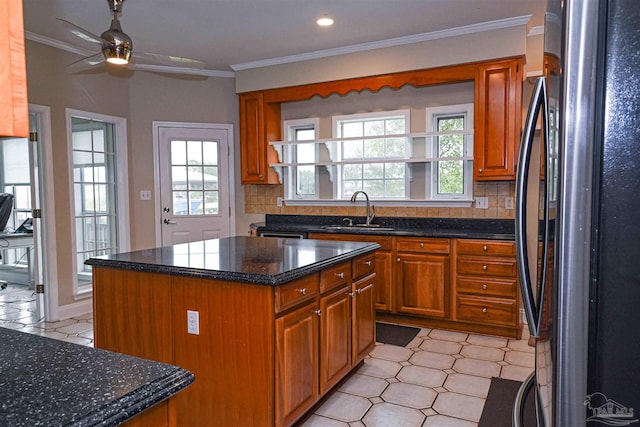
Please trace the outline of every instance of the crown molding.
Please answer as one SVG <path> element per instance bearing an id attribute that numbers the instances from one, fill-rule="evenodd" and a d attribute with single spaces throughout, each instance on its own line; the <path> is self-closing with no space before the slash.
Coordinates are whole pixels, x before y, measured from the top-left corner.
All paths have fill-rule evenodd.
<path id="1" fill-rule="evenodd" d="M 515 17 L 442 30 L 395 38 L 374 42 L 360 44 L 287 56 L 231 65 L 231 67 L 234 71 L 238 71 L 276 65 L 322 58 L 398 46 L 476 33 L 517 26 L 526 25 L 529 21 L 532 15 L 525 15 L 523 16 Z"/>
<path id="2" fill-rule="evenodd" d="M 147 64 L 134 64 L 133 68 L 137 70 L 146 71 L 166 73 L 195 75 L 212 77 L 235 78 L 235 72 L 231 71 L 223 71 L 204 69 L 194 69 L 183 67 L 164 66 Z M 97 53 L 91 50 L 82 48 L 59 40 L 28 31 L 25 31 L 25 39 L 52 47 L 75 54 L 87 57 L 95 55 Z"/>

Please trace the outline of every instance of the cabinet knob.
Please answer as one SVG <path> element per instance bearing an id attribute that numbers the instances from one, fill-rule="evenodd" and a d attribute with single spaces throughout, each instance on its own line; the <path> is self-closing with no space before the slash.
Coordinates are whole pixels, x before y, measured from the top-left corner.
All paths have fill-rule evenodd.
<path id="1" fill-rule="evenodd" d="M 401 258 L 399 256 L 396 261 L 399 262 L 401 262 Z"/>
<path id="2" fill-rule="evenodd" d="M 343 277 L 344 279 L 344 272 L 339 272 L 341 273 L 335 273 L 336 276 L 342 279 Z"/>
<path id="3" fill-rule="evenodd" d="M 366 266 L 370 266 L 372 265 L 372 261 L 370 260 L 366 260 L 368 261 L 364 261 L 364 263 Z"/>
<path id="4" fill-rule="evenodd" d="M 304 296 L 307 295 L 307 289 L 305 288 L 300 289 L 298 290 L 300 294 Z"/>
<path id="5" fill-rule="evenodd" d="M 483 270 L 487 271 L 485 270 L 488 270 L 488 266 L 487 265 L 483 265 L 482 269 L 483 267 Z"/>
<path id="6" fill-rule="evenodd" d="M 259 178 L 263 178 L 265 176 L 263 174 L 259 174 Z"/>
<path id="7" fill-rule="evenodd" d="M 424 244 L 422 241 L 420 244 L 420 248 L 424 248 Z"/>
<path id="8" fill-rule="evenodd" d="M 482 251 L 487 251 L 488 249 L 488 248 L 485 244 L 482 249 L 484 250 Z"/>
<path id="9" fill-rule="evenodd" d="M 486 307 L 483 307 L 482 310 L 483 313 L 487 313 L 487 311 L 488 311 Z"/>
<path id="10" fill-rule="evenodd" d="M 481 167 L 479 170 L 478 168 L 478 173 L 482 173 L 483 171 L 483 170 Z"/>
<path id="11" fill-rule="evenodd" d="M 355 293 L 353 292 L 351 292 L 347 294 L 349 297 L 353 298 L 355 295 Z"/>
<path id="12" fill-rule="evenodd" d="M 318 316 L 320 317 L 322 313 L 322 310 L 318 309 L 320 310 L 315 310 L 314 313 Z"/>
<path id="13" fill-rule="evenodd" d="M 482 287 L 483 290 L 485 290 L 489 287 L 485 284 L 483 284 Z"/>

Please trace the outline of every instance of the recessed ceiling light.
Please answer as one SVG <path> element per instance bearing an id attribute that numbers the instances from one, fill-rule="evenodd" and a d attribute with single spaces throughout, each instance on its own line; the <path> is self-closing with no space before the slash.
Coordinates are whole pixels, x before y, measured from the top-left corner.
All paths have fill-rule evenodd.
<path id="1" fill-rule="evenodd" d="M 316 21 L 318 26 L 324 26 L 324 27 L 333 25 L 334 21 L 332 18 L 328 17 L 321 17 Z"/>

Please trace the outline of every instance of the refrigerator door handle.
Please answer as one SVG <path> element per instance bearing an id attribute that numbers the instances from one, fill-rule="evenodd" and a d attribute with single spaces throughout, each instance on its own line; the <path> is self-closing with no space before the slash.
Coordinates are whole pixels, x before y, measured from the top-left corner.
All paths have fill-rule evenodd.
<path id="1" fill-rule="evenodd" d="M 537 337 L 539 332 L 539 318 L 541 298 L 539 296 L 537 305 L 534 293 L 534 289 L 529 268 L 528 260 L 527 237 L 538 240 L 538 236 L 527 236 L 527 208 L 526 203 L 527 199 L 528 183 L 535 132 L 536 123 L 541 110 L 543 111 L 542 122 L 544 133 L 544 143 L 548 144 L 547 116 L 548 111 L 547 104 L 546 77 L 539 77 L 535 84 L 521 140 L 516 180 L 515 229 L 516 257 L 521 291 L 526 318 L 531 336 Z M 546 274 L 546 248 L 548 240 L 548 214 L 546 208 L 544 214 L 544 235 L 542 253 L 544 267 L 541 272 L 542 277 Z M 547 162 L 544 161 L 545 173 L 549 171 Z M 545 207 L 548 208 L 548 198 L 545 193 Z M 548 156 L 548 150 L 544 153 Z M 544 284 L 544 277 L 541 283 Z M 536 173 L 541 173 L 538 169 Z"/>
<path id="2" fill-rule="evenodd" d="M 523 427 L 523 416 L 526 396 L 535 385 L 535 371 L 533 371 L 523 382 L 516 395 L 512 413 L 512 427 Z"/>

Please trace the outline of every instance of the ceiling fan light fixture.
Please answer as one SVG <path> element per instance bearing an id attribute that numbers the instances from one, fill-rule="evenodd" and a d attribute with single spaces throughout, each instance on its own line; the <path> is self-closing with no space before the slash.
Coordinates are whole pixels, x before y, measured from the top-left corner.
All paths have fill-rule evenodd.
<path id="1" fill-rule="evenodd" d="M 106 61 L 113 64 L 122 65 L 126 64 L 130 61 L 132 53 L 132 40 L 127 34 L 123 32 L 116 16 L 114 18 L 109 29 L 101 34 L 102 44 L 102 52 Z"/>

